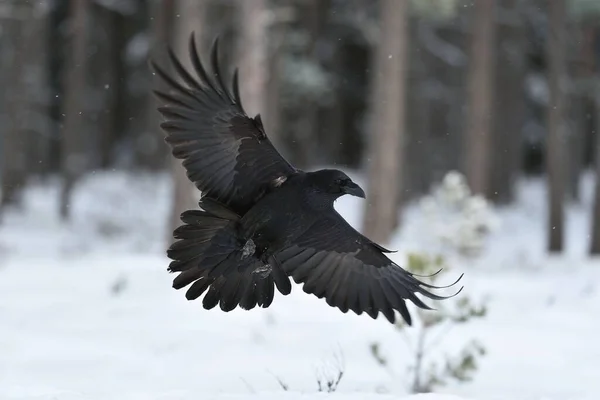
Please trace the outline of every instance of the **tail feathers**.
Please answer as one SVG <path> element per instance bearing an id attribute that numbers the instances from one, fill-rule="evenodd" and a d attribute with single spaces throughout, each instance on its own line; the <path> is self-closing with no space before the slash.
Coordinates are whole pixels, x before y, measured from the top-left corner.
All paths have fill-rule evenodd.
<path id="1" fill-rule="evenodd" d="M 237 237 L 237 223 L 240 217 L 214 200 L 205 198 L 199 203 L 203 210 L 192 210 L 184 212 L 180 219 L 185 223 L 174 231 L 174 237 L 178 240 L 170 246 L 167 252 L 168 257 L 172 259 L 168 271 L 180 273 L 173 279 L 174 289 L 182 289 L 189 286 L 186 292 L 186 299 L 194 300 L 205 294 L 202 302 L 204 309 L 211 309 L 219 305 L 222 311 L 230 311 L 238 307 L 248 310 L 258 306 L 264 308 L 271 306 L 276 289 L 285 296 L 291 292 L 290 278 L 285 274 L 277 261 L 273 258 L 269 259 L 270 271 L 266 276 L 253 272 L 260 267 L 264 267 L 263 262 L 251 257 L 243 257 L 243 245 Z"/>
<path id="2" fill-rule="evenodd" d="M 260 307 L 267 308 L 271 305 L 274 298 L 274 281 L 271 273 L 266 278 L 260 279 L 256 282 L 257 303 Z"/>
<path id="3" fill-rule="evenodd" d="M 174 281 L 174 286 L 177 290 L 192 283 L 186 293 L 187 300 L 195 300 L 206 292 L 202 302 L 204 308 L 208 310 L 212 309 L 219 305 L 222 311 L 229 312 L 239 307 L 247 311 L 256 307 L 268 308 L 273 302 L 277 280 L 275 276 L 284 274 L 283 272 L 273 273 L 278 268 L 274 267 L 273 272 L 264 278 L 248 269 L 241 271 L 234 270 L 227 274 L 216 277 L 198 275 L 196 270 L 184 271 Z M 281 294 L 286 295 L 291 292 L 291 284 L 288 277 L 287 282 L 287 290 L 285 284 L 279 283 L 277 288 Z"/>
<path id="4" fill-rule="evenodd" d="M 174 238 L 178 240 L 171 245 L 167 252 L 167 256 L 173 260 L 169 266 L 169 272 L 181 272 L 197 268 L 202 265 L 204 269 L 211 269 L 221 264 L 239 245 L 236 235 L 236 224 L 240 217 L 213 199 L 203 199 L 199 204 L 205 210 L 189 210 L 182 213 L 181 220 L 185 223 L 174 230 Z M 182 279 L 182 282 L 190 278 L 191 274 Z"/>
<path id="5" fill-rule="evenodd" d="M 256 284 L 250 280 L 246 280 L 246 287 L 243 294 L 242 298 L 239 303 L 240 307 L 245 310 L 250 310 L 257 306 L 258 301 L 257 297 L 258 299 L 256 288 Z"/>
<path id="6" fill-rule="evenodd" d="M 182 214 L 182 219 L 186 224 L 179 227 L 174 231 L 174 237 L 178 240 L 171 245 L 167 252 L 167 256 L 173 260 L 169 268 L 171 272 L 187 270 L 197 264 L 200 258 L 206 258 L 209 252 L 211 256 L 216 256 L 219 251 L 224 247 L 230 246 L 235 248 L 235 239 L 232 229 L 228 229 L 234 222 L 215 217 L 203 211 L 196 210 L 192 211 L 187 211 Z"/>

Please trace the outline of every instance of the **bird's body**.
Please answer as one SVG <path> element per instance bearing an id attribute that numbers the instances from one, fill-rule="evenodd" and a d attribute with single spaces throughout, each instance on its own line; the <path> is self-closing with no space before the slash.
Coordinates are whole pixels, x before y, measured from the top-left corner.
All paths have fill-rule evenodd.
<path id="1" fill-rule="evenodd" d="M 333 195 L 325 196 L 319 192 L 316 182 L 319 175 L 326 175 L 330 170 L 324 172 L 311 173 L 299 172 L 290 177 L 274 190 L 268 193 L 257 202 L 241 219 L 241 223 L 245 238 L 252 239 L 268 248 L 270 254 L 274 254 L 290 245 L 303 233 L 319 220 L 327 220 L 338 215 L 333 206 L 334 201 L 338 196 Z M 273 212 L 276 208 L 277 214 Z"/>
<path id="2" fill-rule="evenodd" d="M 269 254 L 273 254 L 281 249 L 300 233 L 299 231 L 306 223 L 310 223 L 313 217 L 310 212 L 310 205 L 304 201 L 305 194 L 301 185 L 302 177 L 295 175 L 281 184 L 277 189 L 268 193 L 257 202 L 240 220 L 245 237 L 253 240 L 258 245 L 267 249 Z M 274 209 L 279 211 L 273 214 Z"/>
<path id="3" fill-rule="evenodd" d="M 239 306 L 244 309 L 270 306 L 276 289 L 285 296 L 291 292 L 290 277 L 302 284 L 304 291 L 326 299 L 327 303 L 345 312 L 351 310 L 358 314 L 365 312 L 375 319 L 380 311 L 393 323 L 397 310 L 410 325 L 411 319 L 405 303 L 406 298 L 421 308 L 429 308 L 414 293 L 418 293 L 433 299 L 444 299 L 426 290 L 434 287 L 419 281 L 384 255 L 390 252 L 353 229 L 334 208 L 334 201 L 344 194 L 365 197 L 363 190 L 341 171 L 333 169 L 305 172 L 291 166 L 277 151 L 268 139 L 259 115 L 252 119 L 243 112 L 235 72 L 232 92 L 225 86 L 218 64 L 217 41 L 213 46 L 211 61 L 213 74 L 208 74 L 201 63 L 192 37 L 190 44 L 191 61 L 199 80 L 190 75 L 170 51 L 170 56 L 177 73 L 186 85 L 180 84 L 154 64 L 155 71 L 172 89 L 168 92 L 155 92 L 167 105 L 158 109 L 166 119 L 161 125 L 167 133 L 166 141 L 172 148 L 173 155 L 182 160 L 188 176 L 202 192 L 199 210 L 185 211 L 182 216 L 183 225 L 173 232 L 177 240 L 166 253 L 172 260 L 168 270 L 181 273 L 174 279 L 173 286 L 177 289 L 189 286 L 185 296 L 192 301 L 205 293 L 202 305 L 209 310 L 218 304 L 222 310 L 229 311 Z"/>

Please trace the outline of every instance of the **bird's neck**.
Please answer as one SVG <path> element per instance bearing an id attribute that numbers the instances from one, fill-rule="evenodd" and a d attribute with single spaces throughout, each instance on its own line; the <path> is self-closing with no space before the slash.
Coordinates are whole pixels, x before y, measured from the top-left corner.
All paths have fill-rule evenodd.
<path id="1" fill-rule="evenodd" d="M 334 209 L 334 201 L 339 197 L 313 190 L 307 190 L 305 194 L 305 199 L 310 208 L 314 210 L 323 211 L 329 211 Z"/>

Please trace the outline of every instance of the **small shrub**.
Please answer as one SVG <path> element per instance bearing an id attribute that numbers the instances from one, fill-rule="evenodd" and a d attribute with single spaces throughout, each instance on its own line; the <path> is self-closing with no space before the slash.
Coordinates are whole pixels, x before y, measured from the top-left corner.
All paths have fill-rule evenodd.
<path id="1" fill-rule="evenodd" d="M 317 372 L 317 383 L 319 392 L 324 392 L 331 393 L 336 391 L 344 375 L 344 364 L 343 355 L 341 352 L 338 354 L 334 354 L 334 360 L 333 364 L 325 364 L 321 370 Z"/>
<path id="2" fill-rule="evenodd" d="M 333 363 L 324 363 L 321 368 L 317 369 L 316 374 L 317 388 L 318 392 L 323 392 L 330 393 L 335 392 L 338 388 L 340 383 L 344 376 L 344 361 L 342 352 L 333 355 Z M 281 388 L 285 391 L 289 391 L 290 387 L 285 381 L 275 374 L 271 373 L 271 374 L 276 380 Z"/>
<path id="3" fill-rule="evenodd" d="M 431 392 L 437 387 L 445 385 L 450 379 L 462 382 L 471 380 L 478 366 L 477 360 L 485 354 L 485 348 L 476 341 L 472 341 L 465 345 L 458 355 L 450 357 L 445 355 L 445 361 L 442 366 L 431 360 L 436 346 L 442 341 L 452 327 L 469 322 L 474 319 L 481 318 L 486 315 L 487 309 L 484 304 L 474 304 L 470 298 L 463 293 L 459 297 L 435 304 L 437 309 L 433 311 L 418 309 L 413 313 L 413 327 L 408 330 L 405 322 L 399 318 L 395 326 L 402 334 L 410 348 L 413 356 L 411 364 L 407 368 L 410 377 L 409 390 L 414 393 L 420 393 Z M 424 275 L 420 279 L 427 283 L 435 284 L 439 277 L 444 275 L 447 268 L 443 257 L 439 256 L 431 257 L 425 254 L 412 253 L 408 255 L 407 270 L 415 274 Z M 377 363 L 391 372 L 389 362 L 378 343 L 372 343 L 370 347 L 371 353 Z"/>
<path id="4" fill-rule="evenodd" d="M 115 279 L 110 287 L 110 291 L 113 296 L 118 296 L 122 294 L 127 288 L 128 284 L 128 281 L 126 276 L 121 275 Z"/>

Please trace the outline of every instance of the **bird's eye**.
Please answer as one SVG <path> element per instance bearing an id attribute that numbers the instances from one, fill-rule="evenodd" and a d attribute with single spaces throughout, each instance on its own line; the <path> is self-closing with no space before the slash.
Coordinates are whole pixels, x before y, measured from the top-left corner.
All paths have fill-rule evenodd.
<path id="1" fill-rule="evenodd" d="M 341 185 L 342 181 L 341 179 L 337 179 L 333 182 L 337 185 Z"/>

